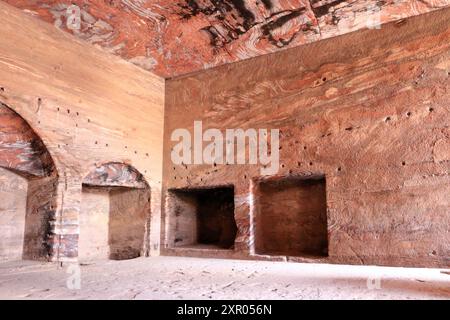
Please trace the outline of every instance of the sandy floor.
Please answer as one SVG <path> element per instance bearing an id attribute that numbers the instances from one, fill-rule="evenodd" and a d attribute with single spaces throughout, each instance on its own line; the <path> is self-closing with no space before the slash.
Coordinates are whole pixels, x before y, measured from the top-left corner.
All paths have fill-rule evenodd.
<path id="1" fill-rule="evenodd" d="M 450 274 L 434 269 L 389 268 L 267 262 L 164 257 L 155 257 L 123 261 L 103 261 L 81 266 L 81 289 L 69 289 L 77 286 L 77 269 L 66 265 L 60 268 L 54 264 L 48 264 L 24 261 L 10 262 L 0 262 L 0 299 L 450 299 Z"/>

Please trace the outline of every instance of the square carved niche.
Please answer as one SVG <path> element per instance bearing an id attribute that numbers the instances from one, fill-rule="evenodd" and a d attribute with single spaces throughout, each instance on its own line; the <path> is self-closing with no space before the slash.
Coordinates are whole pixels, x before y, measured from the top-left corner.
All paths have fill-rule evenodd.
<path id="1" fill-rule="evenodd" d="M 169 223 L 173 241 L 172 245 L 175 247 L 188 247 L 210 249 L 230 249 L 233 247 L 237 231 L 237 227 L 234 217 L 234 186 L 227 186 L 225 187 L 216 187 L 196 189 L 175 189 L 169 190 L 169 201 L 168 206 L 170 218 Z"/>
<path id="2" fill-rule="evenodd" d="M 259 181 L 256 190 L 256 201 L 254 222 L 255 238 L 255 254 L 315 257 L 323 257 L 328 255 L 327 211 L 326 196 L 326 182 L 324 177 L 303 178 L 290 177 L 276 180 Z"/>

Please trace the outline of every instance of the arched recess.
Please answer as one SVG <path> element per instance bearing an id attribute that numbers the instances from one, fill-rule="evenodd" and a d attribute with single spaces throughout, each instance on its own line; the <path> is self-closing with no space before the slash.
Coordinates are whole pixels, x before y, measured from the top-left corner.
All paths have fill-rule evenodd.
<path id="1" fill-rule="evenodd" d="M 0 260 L 14 260 L 21 259 L 40 260 L 50 258 L 52 254 L 51 235 L 51 222 L 55 215 L 57 184 L 57 174 L 53 160 L 43 142 L 26 121 L 18 114 L 6 105 L 0 102 Z"/>
<path id="2" fill-rule="evenodd" d="M 80 261 L 101 259 L 125 260 L 147 255 L 147 247 L 149 231 L 151 204 L 151 197 L 150 188 L 141 174 L 134 168 L 126 164 L 114 162 L 110 162 L 94 168 L 83 180 L 83 189 L 80 219 L 80 231 L 78 247 L 78 256 Z"/>

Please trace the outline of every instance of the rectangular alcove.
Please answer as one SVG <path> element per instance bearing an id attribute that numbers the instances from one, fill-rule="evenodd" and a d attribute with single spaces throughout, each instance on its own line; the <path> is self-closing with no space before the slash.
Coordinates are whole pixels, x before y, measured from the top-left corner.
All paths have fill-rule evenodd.
<path id="1" fill-rule="evenodd" d="M 172 237 L 174 247 L 187 247 L 205 249 L 230 249 L 233 247 L 237 231 L 237 227 L 234 217 L 234 186 L 227 186 L 225 187 L 216 187 L 196 189 L 175 189 L 169 190 L 169 202 L 168 204 Z"/>
<path id="2" fill-rule="evenodd" d="M 150 190 L 145 189 L 122 187 L 110 187 L 83 185 L 82 191 L 81 213 L 80 211 L 79 222 L 80 231 L 78 245 L 78 257 L 80 261 L 100 260 L 102 259 L 123 260 L 136 258 L 143 255 L 147 219 L 150 211 Z"/>
<path id="3" fill-rule="evenodd" d="M 303 178 L 295 177 L 290 177 L 276 180 L 259 181 L 256 188 L 256 199 L 254 227 L 255 233 L 255 254 L 314 257 L 324 257 L 328 255 L 327 211 L 326 198 L 326 183 L 324 177 Z"/>

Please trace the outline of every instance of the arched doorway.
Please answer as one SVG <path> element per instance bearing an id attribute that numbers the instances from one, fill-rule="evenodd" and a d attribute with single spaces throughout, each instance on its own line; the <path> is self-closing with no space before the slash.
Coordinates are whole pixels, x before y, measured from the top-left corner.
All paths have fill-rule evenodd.
<path id="1" fill-rule="evenodd" d="M 111 259 L 116 260 L 132 259 L 146 254 L 146 247 L 150 217 L 150 189 L 143 177 L 137 170 L 128 165 L 121 163 L 111 162 L 97 167 L 83 179 L 83 191 L 80 218 L 80 232 L 78 250 L 79 260 Z"/>
<path id="2" fill-rule="evenodd" d="M 54 216 L 57 182 L 57 173 L 51 157 L 43 142 L 24 119 L 6 105 L 0 102 L 0 249 L 0 260 L 9 260 L 30 259 L 34 260 L 47 259 L 51 256 L 50 238 L 51 234 L 50 221 Z"/>

